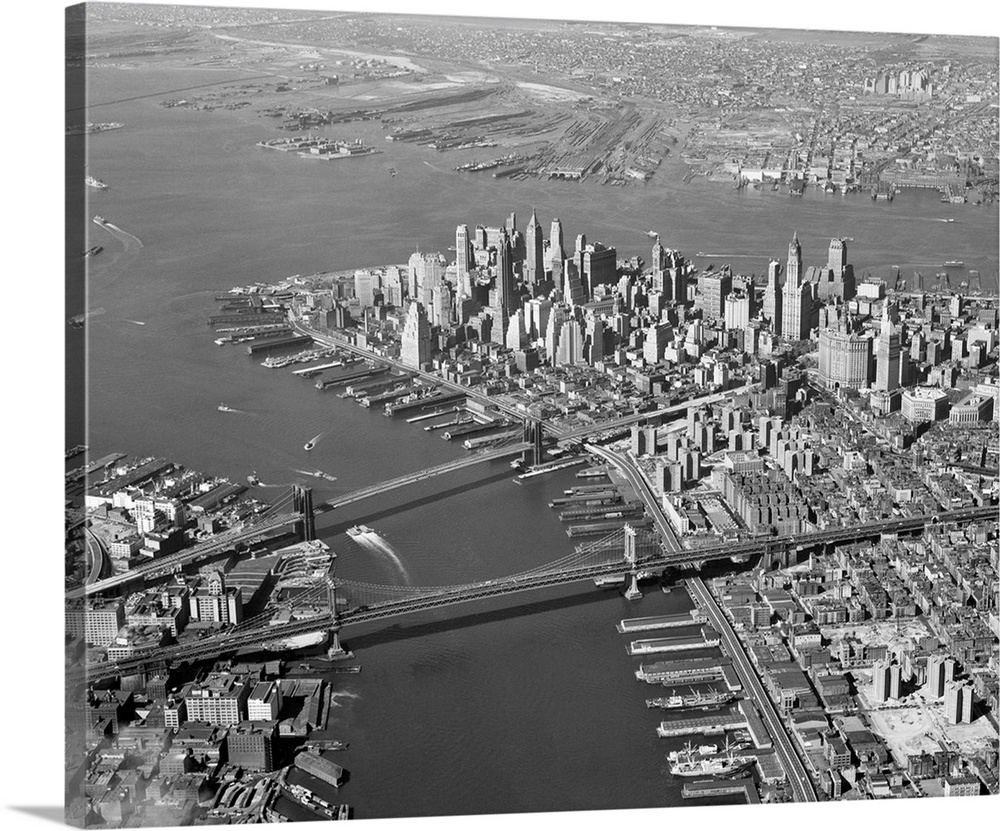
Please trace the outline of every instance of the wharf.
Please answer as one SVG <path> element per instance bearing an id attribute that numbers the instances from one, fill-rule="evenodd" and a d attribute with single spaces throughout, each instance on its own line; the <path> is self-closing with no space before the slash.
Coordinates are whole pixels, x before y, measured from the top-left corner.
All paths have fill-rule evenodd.
<path id="1" fill-rule="evenodd" d="M 358 397 L 359 404 L 363 407 L 369 408 L 380 403 L 384 403 L 397 400 L 405 396 L 413 393 L 417 388 L 412 386 L 405 386 L 376 394 L 366 394 Z"/>
<path id="2" fill-rule="evenodd" d="M 75 481 L 84 477 L 90 475 L 103 468 L 108 467 L 121 459 L 125 458 L 127 454 L 119 453 L 111 453 L 80 467 L 66 473 L 65 477 L 67 482 Z"/>
<path id="3" fill-rule="evenodd" d="M 560 521 L 565 522 L 611 519 L 639 519 L 643 514 L 643 509 L 639 506 L 608 505 L 606 506 L 598 506 L 561 512 L 559 516 Z"/>
<path id="4" fill-rule="evenodd" d="M 634 632 L 667 628 L 675 628 L 706 623 L 708 619 L 701 610 L 696 609 L 687 614 L 681 614 L 627 619 L 623 619 L 615 626 L 618 632 L 623 634 Z"/>
<path id="5" fill-rule="evenodd" d="M 656 728 L 657 735 L 662 738 L 666 738 L 690 735 L 718 735 L 730 730 L 746 728 L 747 724 L 742 714 L 728 712 L 698 717 L 664 721 Z"/>
<path id="6" fill-rule="evenodd" d="M 243 313 L 214 315 L 209 317 L 208 324 L 214 328 L 221 326 L 228 326 L 253 327 L 265 325 L 288 325 L 287 319 L 283 313 L 258 312 L 249 310 Z"/>
<path id="7" fill-rule="evenodd" d="M 772 740 L 769 732 L 763 722 L 754 703 L 748 699 L 741 699 L 737 705 L 746 722 L 747 729 L 756 748 L 772 748 Z"/>
<path id="8" fill-rule="evenodd" d="M 565 530 L 569 537 L 603 535 L 619 530 L 627 524 L 637 528 L 643 528 L 650 527 L 653 521 L 647 517 L 638 519 L 603 522 L 587 523 L 570 527 Z"/>
<path id="9" fill-rule="evenodd" d="M 460 412 L 460 408 L 457 407 L 451 410 L 439 410 L 429 413 L 422 414 L 405 419 L 409 424 L 416 423 L 433 418 Z"/>
<path id="10" fill-rule="evenodd" d="M 462 401 L 466 400 L 466 394 L 457 392 L 453 393 L 442 393 L 434 394 L 409 402 L 385 404 L 384 413 L 388 417 L 426 408 Z"/>
<path id="11" fill-rule="evenodd" d="M 533 466 L 529 469 L 515 478 L 514 482 L 520 482 L 533 477 L 579 465 L 585 462 L 585 458 L 581 458 L 561 459 L 556 461 Z"/>
<path id="12" fill-rule="evenodd" d="M 307 367 L 297 370 L 293 370 L 292 374 L 298 376 L 309 377 L 312 375 L 317 374 L 325 370 L 339 367 L 343 365 L 342 361 L 339 360 L 313 367 Z"/>
<path id="13" fill-rule="evenodd" d="M 720 641 L 718 633 L 710 632 L 705 627 L 698 636 L 684 636 L 668 638 L 647 639 L 632 641 L 627 648 L 628 654 L 633 656 L 646 654 L 688 651 L 719 646 Z"/>
<path id="14" fill-rule="evenodd" d="M 576 473 L 576 478 L 590 478 L 607 477 L 607 467 L 595 467 L 583 470 Z"/>
<path id="15" fill-rule="evenodd" d="M 465 424 L 446 430 L 442 435 L 443 440 L 449 441 L 453 439 L 476 435 L 494 430 L 500 429 L 507 426 L 507 423 L 503 421 L 495 421 L 497 422 Z"/>
<path id="16" fill-rule="evenodd" d="M 293 335 L 286 337 L 271 338 L 255 342 L 247 347 L 247 354 L 253 355 L 274 349 L 293 347 L 312 343 L 312 337 L 307 335 Z"/>
<path id="17" fill-rule="evenodd" d="M 564 491 L 564 496 L 579 496 L 581 495 L 614 491 L 614 487 L 609 484 L 598 484 L 594 485 L 584 485 L 574 486 Z"/>
<path id="18" fill-rule="evenodd" d="M 315 385 L 317 389 L 325 389 L 330 387 L 349 384 L 354 381 L 379 375 L 388 372 L 388 366 L 380 366 L 352 372 L 336 378 L 320 380 Z"/>
<path id="19" fill-rule="evenodd" d="M 719 657 L 695 658 L 678 661 L 661 661 L 650 664 L 641 664 L 636 673 L 637 679 L 649 683 L 671 684 L 676 683 L 696 683 L 704 681 L 718 681 L 724 678 L 723 669 L 732 667 L 731 659 Z"/>
<path id="20" fill-rule="evenodd" d="M 749 778 L 739 778 L 741 779 L 719 780 L 713 779 L 685 782 L 682 788 L 682 797 L 686 799 L 734 795 L 743 795 L 748 804 L 760 804 L 759 794 L 753 780 Z"/>
<path id="21" fill-rule="evenodd" d="M 470 416 L 465 416 L 457 415 L 452 421 L 439 423 L 426 426 L 423 429 L 428 432 L 436 431 L 436 430 L 468 424 L 472 424 L 473 418 Z"/>
<path id="22" fill-rule="evenodd" d="M 620 493 L 613 489 L 606 489 L 599 492 L 571 496 L 557 497 L 550 501 L 549 506 L 551 508 L 573 505 L 605 505 L 614 502 L 620 502 L 622 497 Z"/>

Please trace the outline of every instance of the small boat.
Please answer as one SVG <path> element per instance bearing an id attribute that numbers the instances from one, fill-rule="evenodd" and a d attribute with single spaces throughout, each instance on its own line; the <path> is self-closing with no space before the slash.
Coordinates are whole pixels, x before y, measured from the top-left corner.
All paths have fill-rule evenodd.
<path id="1" fill-rule="evenodd" d="M 357 525 L 348 529 L 346 533 L 353 538 L 357 538 L 365 534 L 375 534 L 374 530 L 368 526 L 364 525 Z"/>
<path id="2" fill-rule="evenodd" d="M 237 412 L 234 409 L 229 407 L 223 403 L 220 403 L 217 408 L 219 412 Z"/>
<path id="3" fill-rule="evenodd" d="M 260 484 L 260 480 L 255 471 L 254 471 L 249 475 L 247 477 L 247 482 L 252 486 L 257 486 Z"/>
<path id="4" fill-rule="evenodd" d="M 99 189 L 107 189 L 108 185 L 92 176 L 88 175 L 85 179 L 85 184 L 92 188 Z"/>
<path id="5" fill-rule="evenodd" d="M 964 267 L 964 261 L 952 260 L 944 262 L 943 267 L 950 267 L 959 268 Z"/>
<path id="6" fill-rule="evenodd" d="M 107 220 L 103 216 L 96 215 L 93 220 L 97 224 L 102 226 L 107 224 Z"/>
<path id="7" fill-rule="evenodd" d="M 648 230 L 645 232 L 647 236 L 654 239 L 659 237 L 658 233 L 652 230 Z"/>
<path id="8" fill-rule="evenodd" d="M 86 258 L 92 257 L 97 255 L 103 250 L 103 246 L 99 245 L 94 245 L 83 252 L 82 256 Z"/>
<path id="9" fill-rule="evenodd" d="M 314 448 L 316 444 L 323 434 L 319 434 L 308 441 L 307 441 L 303 447 L 304 451 L 310 451 Z"/>

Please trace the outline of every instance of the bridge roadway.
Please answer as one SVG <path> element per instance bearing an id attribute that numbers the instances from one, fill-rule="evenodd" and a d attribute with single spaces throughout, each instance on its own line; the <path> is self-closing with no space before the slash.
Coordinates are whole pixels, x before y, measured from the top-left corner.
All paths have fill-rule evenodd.
<path id="1" fill-rule="evenodd" d="M 342 625 L 374 621 L 418 611 L 486 598 L 592 579 L 601 576 L 626 573 L 629 567 L 622 558 L 611 561 L 584 564 L 531 575 L 519 575 L 477 583 L 437 589 L 428 593 L 347 610 L 338 614 L 336 622 Z M 728 543 L 695 551 L 663 552 L 639 555 L 636 565 L 637 571 L 648 571 L 762 553 L 771 545 L 809 545 L 863 540 L 879 534 L 918 529 L 932 522 L 965 522 L 996 517 L 996 507 L 986 507 L 890 520 L 808 534 L 752 540 L 741 544 Z M 244 631 L 232 631 L 193 643 L 159 648 L 154 652 L 114 664 L 92 666 L 88 674 L 89 681 L 137 671 L 165 660 L 199 660 L 236 650 L 331 627 L 334 623 L 333 617 L 328 613 L 305 620 Z"/>
<path id="2" fill-rule="evenodd" d="M 815 802 L 817 798 L 812 782 L 795 748 L 794 743 L 737 636 L 725 615 L 700 577 L 688 578 L 688 585 L 695 599 L 707 614 L 713 627 L 721 634 L 727 654 L 732 658 L 735 670 L 739 674 L 745 690 L 750 693 L 770 732 L 776 749 L 797 801 L 804 802 Z"/>
<path id="3" fill-rule="evenodd" d="M 154 573 L 181 567 L 195 560 L 221 552 L 242 542 L 248 542 L 263 533 L 300 520 L 299 513 L 287 513 L 278 515 L 265 517 L 250 525 L 223 532 L 204 542 L 170 555 L 154 559 L 130 570 L 111 577 L 95 581 L 66 593 L 67 599 L 75 599 L 100 593 L 125 584 L 131 581 Z"/>
<path id="4" fill-rule="evenodd" d="M 475 465 L 519 454 L 531 448 L 531 444 L 522 442 L 449 462 L 369 486 L 340 496 L 323 503 L 314 510 L 317 514 L 340 507 L 427 479 Z"/>

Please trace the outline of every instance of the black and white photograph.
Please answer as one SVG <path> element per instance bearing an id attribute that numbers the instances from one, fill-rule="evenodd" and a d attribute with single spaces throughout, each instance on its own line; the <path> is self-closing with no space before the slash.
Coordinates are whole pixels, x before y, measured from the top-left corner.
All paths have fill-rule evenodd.
<path id="1" fill-rule="evenodd" d="M 830 28 L 770 12 L 759 25 L 706 6 L 702 22 L 661 7 L 620 20 L 613 4 L 528 12 L 481 4 L 455 13 L 324 8 L 328 0 L 268 6 L 95 2 L 65 7 L 65 274 L 65 312 L 31 310 L 39 327 L 64 339 L 65 418 L 62 436 L 64 551 L 64 630 L 65 736 L 65 823 L 95 829 L 508 815 L 666 809 L 634 823 L 813 823 L 839 805 L 998 794 L 1000 404 L 999 39 L 980 22 L 940 33 L 912 9 L 893 26 L 854 13 Z M 30 113 L 21 113 L 21 152 L 7 164 L 48 164 L 31 153 Z M 984 810 L 971 798 L 935 816 Z M 7 359 L 33 361 L 24 342 Z"/>

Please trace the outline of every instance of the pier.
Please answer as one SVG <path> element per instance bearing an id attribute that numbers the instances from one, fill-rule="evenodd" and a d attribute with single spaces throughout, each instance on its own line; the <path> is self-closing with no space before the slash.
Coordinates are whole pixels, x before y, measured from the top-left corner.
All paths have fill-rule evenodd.
<path id="1" fill-rule="evenodd" d="M 748 778 L 722 780 L 710 779 L 684 783 L 682 790 L 682 797 L 686 799 L 735 795 L 743 795 L 748 804 L 760 804 L 760 798 L 753 780 Z"/>
<path id="2" fill-rule="evenodd" d="M 730 730 L 734 730 L 748 727 L 742 713 L 717 713 L 710 716 L 695 717 L 662 722 L 656 729 L 657 735 L 662 738 L 666 738 L 693 735 L 718 735 Z"/>
<path id="3" fill-rule="evenodd" d="M 707 623 L 707 618 L 702 611 L 696 609 L 687 614 L 683 614 L 623 619 L 615 626 L 618 632 L 624 634 L 635 632 L 669 628 L 676 628 Z"/>
<path id="4" fill-rule="evenodd" d="M 316 388 L 321 390 L 336 386 L 345 385 L 363 378 L 370 378 L 388 372 L 388 367 L 382 366 L 355 371 L 336 378 L 321 380 L 316 383 Z"/>
<path id="5" fill-rule="evenodd" d="M 666 653 L 697 650 L 719 646 L 719 638 L 718 633 L 705 631 L 707 627 L 702 630 L 701 634 L 697 636 L 648 639 L 632 641 L 627 648 L 628 654 L 632 656 L 655 653 Z"/>
<path id="6" fill-rule="evenodd" d="M 247 347 L 247 354 L 253 355 L 274 349 L 304 345 L 312 342 L 312 337 L 301 335 L 291 335 L 293 336 L 273 338 L 258 341 L 253 343 Z"/>

